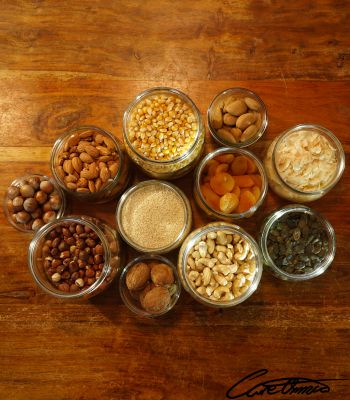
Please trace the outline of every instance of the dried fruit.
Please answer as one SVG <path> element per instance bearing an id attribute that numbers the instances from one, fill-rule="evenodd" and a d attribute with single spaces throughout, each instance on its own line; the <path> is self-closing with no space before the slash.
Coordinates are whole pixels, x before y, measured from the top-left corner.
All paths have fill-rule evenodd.
<path id="1" fill-rule="evenodd" d="M 162 286 L 169 285 L 173 283 L 174 283 L 174 276 L 172 268 L 167 265 L 163 263 L 159 263 L 154 265 L 151 270 L 151 279 L 154 284 L 158 286 Z"/>
<path id="2" fill-rule="evenodd" d="M 161 286 L 157 286 L 146 293 L 143 299 L 142 304 L 143 308 L 148 312 L 156 314 L 161 313 L 165 311 L 169 305 L 171 300 L 170 294 L 167 288 Z"/>
<path id="3" fill-rule="evenodd" d="M 235 186 L 235 182 L 234 179 L 230 174 L 223 172 L 224 173 L 219 173 L 213 176 L 210 180 L 210 185 L 213 191 L 219 195 L 223 195 L 226 193 L 231 192 L 234 186 Z"/>
<path id="4" fill-rule="evenodd" d="M 128 270 L 126 277 L 126 284 L 129 290 L 140 290 L 144 288 L 150 278 L 150 267 L 145 263 L 138 263 L 134 265 Z"/>
<path id="5" fill-rule="evenodd" d="M 220 198 L 220 202 L 219 204 L 220 210 L 224 213 L 230 214 L 231 213 L 235 210 L 238 205 L 239 201 L 239 199 L 236 194 L 232 193 L 226 193 Z"/>

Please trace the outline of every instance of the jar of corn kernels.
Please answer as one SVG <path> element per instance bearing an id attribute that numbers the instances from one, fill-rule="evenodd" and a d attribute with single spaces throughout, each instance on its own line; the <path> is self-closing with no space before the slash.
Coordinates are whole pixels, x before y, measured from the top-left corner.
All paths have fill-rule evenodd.
<path id="1" fill-rule="evenodd" d="M 160 179 L 173 179 L 183 176 L 193 168 L 201 156 L 204 146 L 204 139 L 205 133 L 201 115 L 193 101 L 185 94 L 175 89 L 160 87 L 156 87 L 140 93 L 130 104 L 124 114 L 123 123 L 123 137 L 126 149 L 131 159 L 149 176 Z"/>

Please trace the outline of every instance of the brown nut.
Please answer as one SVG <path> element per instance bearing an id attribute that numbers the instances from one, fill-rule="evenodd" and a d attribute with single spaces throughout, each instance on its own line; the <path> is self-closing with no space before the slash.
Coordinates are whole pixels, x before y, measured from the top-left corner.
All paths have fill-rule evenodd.
<path id="1" fill-rule="evenodd" d="M 22 196 L 22 197 L 26 198 L 33 197 L 35 192 L 34 188 L 30 185 L 28 184 L 24 184 L 24 185 L 20 187 L 20 192 Z"/>
<path id="2" fill-rule="evenodd" d="M 51 222 L 51 221 L 55 220 L 56 216 L 56 213 L 53 211 L 47 211 L 43 216 L 43 221 L 46 223 Z"/>
<path id="3" fill-rule="evenodd" d="M 171 299 L 168 289 L 162 286 L 158 286 L 150 290 L 144 297 L 141 305 L 148 312 L 157 314 L 166 311 L 166 310 L 170 303 Z"/>
<path id="4" fill-rule="evenodd" d="M 12 200 L 13 210 L 15 212 L 21 211 L 23 208 L 24 199 L 20 196 L 17 196 Z"/>
<path id="5" fill-rule="evenodd" d="M 62 204 L 60 196 L 57 194 L 55 194 L 50 197 L 49 203 L 52 209 L 56 211 L 60 209 Z"/>
<path id="6" fill-rule="evenodd" d="M 144 288 L 150 278 L 150 268 L 147 264 L 143 263 L 138 263 L 134 265 L 128 270 L 128 271 L 126 275 L 126 285 L 129 290 L 140 290 Z"/>
<path id="7" fill-rule="evenodd" d="M 37 209 L 38 205 L 37 201 L 33 198 L 28 198 L 24 201 L 23 206 L 24 210 L 30 213 L 34 212 Z"/>
<path id="8" fill-rule="evenodd" d="M 152 283 L 150 283 L 145 286 L 145 288 L 140 292 L 141 291 L 136 292 L 138 296 L 137 300 L 139 300 L 142 306 L 144 298 L 147 293 L 155 287 L 156 286 Z"/>
<path id="9" fill-rule="evenodd" d="M 218 106 L 213 107 L 210 117 L 212 127 L 215 129 L 219 129 L 222 127 L 223 123 L 222 112 L 221 108 L 217 105 Z"/>
<path id="10" fill-rule="evenodd" d="M 28 180 L 28 184 L 32 186 L 35 190 L 38 190 L 40 186 L 40 178 L 37 176 L 33 176 L 35 177 L 30 177 Z"/>
<path id="11" fill-rule="evenodd" d="M 20 195 L 20 189 L 18 187 L 14 186 L 10 186 L 7 191 L 7 195 L 10 200 L 11 198 L 11 200 Z"/>
<path id="12" fill-rule="evenodd" d="M 232 144 L 234 144 L 237 142 L 234 136 L 229 130 L 222 128 L 217 130 L 217 134 L 224 140 Z"/>
<path id="13" fill-rule="evenodd" d="M 166 264 L 162 263 L 159 263 L 154 265 L 151 270 L 151 278 L 153 283 L 158 286 L 162 286 L 169 285 L 173 283 L 174 283 L 174 276 L 172 268 Z"/>
<path id="14" fill-rule="evenodd" d="M 44 224 L 43 220 L 40 218 L 38 218 L 33 221 L 31 229 L 35 231 L 41 228 Z"/>
<path id="15" fill-rule="evenodd" d="M 45 180 L 40 183 L 40 190 L 46 193 L 46 194 L 50 194 L 54 190 L 54 186 L 53 185 L 50 181 L 46 180 Z"/>
<path id="16" fill-rule="evenodd" d="M 247 107 L 246 103 L 242 100 L 236 100 L 232 101 L 229 101 L 225 103 L 225 111 L 237 117 L 243 114 L 247 111 Z"/>
<path id="17" fill-rule="evenodd" d="M 246 97 L 244 100 L 249 109 L 256 111 L 258 111 L 260 108 L 260 104 L 255 100 L 249 97 Z"/>
<path id="18" fill-rule="evenodd" d="M 37 192 L 36 192 L 34 197 L 37 202 L 42 205 L 43 204 L 45 203 L 47 199 L 47 195 L 44 191 L 40 190 Z"/>
<path id="19" fill-rule="evenodd" d="M 18 223 L 24 224 L 30 221 L 31 219 L 31 218 L 30 214 L 25 211 L 21 211 L 16 214 L 16 219 Z"/>
<path id="20" fill-rule="evenodd" d="M 244 131 L 247 127 L 255 123 L 255 122 L 257 118 L 256 114 L 251 112 L 249 112 L 239 116 L 236 122 L 236 127 Z"/>

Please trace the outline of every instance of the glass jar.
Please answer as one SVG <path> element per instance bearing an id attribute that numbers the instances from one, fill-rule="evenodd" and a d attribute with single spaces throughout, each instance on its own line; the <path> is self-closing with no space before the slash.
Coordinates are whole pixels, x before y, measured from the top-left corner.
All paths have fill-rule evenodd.
<path id="1" fill-rule="evenodd" d="M 87 216 L 68 216 L 50 223 L 38 231 L 35 235 L 29 246 L 28 262 L 30 271 L 37 285 L 48 294 L 57 298 L 66 299 L 87 299 L 100 293 L 113 281 L 119 271 L 121 263 L 120 254 L 120 242 L 117 232 L 104 222 L 98 219 Z M 66 292 L 58 289 L 50 282 L 46 270 L 45 262 L 47 257 L 43 257 L 43 247 L 47 240 L 47 236 L 57 228 L 67 224 L 80 224 L 91 231 L 96 233 L 101 243 L 103 250 L 104 261 L 102 270 L 99 269 L 99 275 L 95 282 L 89 286 L 78 291 L 70 291 Z"/>
<path id="2" fill-rule="evenodd" d="M 263 267 L 263 259 L 259 248 L 255 240 L 239 226 L 223 222 L 214 222 L 195 230 L 186 238 L 180 249 L 178 259 L 178 273 L 182 284 L 185 290 L 197 301 L 205 305 L 217 308 L 228 308 L 236 305 L 246 300 L 254 293 L 258 286 L 261 278 Z M 192 287 L 187 272 L 192 268 L 187 262 L 189 255 L 198 241 L 203 241 L 204 237 L 202 236 L 212 233 L 218 233 L 219 231 L 223 231 L 228 234 L 232 235 L 235 238 L 241 238 L 248 243 L 255 262 L 254 276 L 249 286 L 245 292 L 231 300 L 225 301 L 215 301 L 201 294 Z"/>
<path id="3" fill-rule="evenodd" d="M 194 198 L 198 206 L 210 217 L 214 219 L 218 219 L 227 221 L 231 221 L 242 218 L 250 218 L 263 203 L 267 193 L 268 187 L 267 179 L 264 167 L 261 161 L 251 152 L 245 149 L 231 148 L 220 148 L 211 152 L 204 157 L 196 168 L 195 175 L 194 194 Z M 228 154 L 232 154 L 236 156 L 244 156 L 253 161 L 261 178 L 261 185 L 260 194 L 254 205 L 244 212 L 224 213 L 216 209 L 208 203 L 203 194 L 201 188 L 201 183 L 202 175 L 210 162 L 217 156 L 227 155 Z"/>
<path id="4" fill-rule="evenodd" d="M 335 256 L 336 248 L 336 236 L 333 228 L 326 218 L 316 211 L 306 206 L 297 204 L 291 204 L 275 211 L 265 218 L 260 230 L 260 236 L 259 240 L 264 260 L 265 265 L 267 265 L 272 273 L 277 277 L 284 280 L 298 281 L 302 281 L 314 278 L 325 272 L 327 268 L 331 265 Z M 277 224 L 283 217 L 293 213 L 297 213 L 309 215 L 315 217 L 321 223 L 328 238 L 328 253 L 324 258 L 311 272 L 302 274 L 289 273 L 277 266 L 272 259 L 269 253 L 268 246 L 268 238 L 271 228 Z"/>
<path id="5" fill-rule="evenodd" d="M 10 186 L 6 192 L 4 198 L 4 212 L 9 222 L 17 229 L 23 232 L 29 232 L 33 233 L 50 220 L 59 218 L 63 216 L 66 210 L 66 202 L 64 193 L 52 178 L 41 174 L 28 174 L 12 181 Z M 31 211 L 27 208 L 28 212 L 30 215 L 30 220 L 25 223 L 18 223 L 16 217 L 16 213 L 25 211 L 25 205 L 24 201 L 29 198 L 36 199 L 38 200 L 33 201 L 35 209 Z M 22 196 L 18 189 L 29 184 L 33 189 L 33 196 Z M 52 186 L 48 190 L 44 188 L 46 192 L 40 189 L 40 183 L 46 181 Z M 18 200 L 20 200 L 21 205 L 13 204 L 13 202 Z M 19 188 L 14 190 L 13 193 L 8 192 L 13 188 Z M 37 197 L 42 194 L 41 198 Z"/>
<path id="6" fill-rule="evenodd" d="M 110 133 L 96 126 L 80 126 L 65 133 L 55 141 L 51 154 L 50 165 L 53 176 L 61 188 L 69 195 L 80 201 L 95 203 L 104 203 L 109 201 L 117 196 L 125 189 L 128 184 L 130 176 L 129 170 L 130 162 L 124 151 L 124 146 L 117 138 Z M 91 153 L 92 157 L 84 151 L 84 148 L 78 149 L 80 141 L 87 143 L 93 142 L 95 147 L 102 149 Z M 113 166 L 109 165 L 111 156 L 105 152 L 103 139 L 107 143 L 111 154 L 115 153 L 117 164 L 117 168 L 112 170 Z M 78 166 L 78 171 L 74 169 L 73 158 L 80 159 Z M 66 159 L 71 161 L 73 166 L 65 166 L 64 162 Z M 96 166 L 93 172 L 96 174 L 89 177 L 89 167 L 92 172 L 92 166 Z M 98 136 L 98 141 L 92 140 Z M 101 167 L 101 161 L 103 164 L 106 168 Z"/>
<path id="7" fill-rule="evenodd" d="M 149 176 L 159 179 L 176 179 L 186 174 L 193 168 L 200 158 L 204 147 L 205 132 L 200 113 L 193 101 L 186 95 L 178 90 L 164 87 L 156 87 L 140 93 L 129 105 L 123 116 L 123 136 L 127 152 L 132 160 Z M 138 127 L 138 118 L 144 118 L 144 115 L 138 116 L 138 112 L 142 113 L 144 108 L 153 118 L 148 121 L 150 127 L 152 123 L 158 126 L 149 129 Z M 168 103 L 172 97 L 182 105 L 178 111 L 169 104 L 169 109 L 160 111 L 160 102 Z M 186 112 L 192 112 L 191 121 L 187 127 L 182 125 L 181 117 Z M 166 136 L 172 128 L 181 137 Z M 174 121 L 171 113 L 178 113 L 179 119 Z M 140 137 L 136 139 L 135 129 L 140 130 Z M 151 109 L 152 101 L 156 101 L 155 109 Z M 171 155 L 173 151 L 177 151 L 172 158 Z M 167 117 L 172 122 L 166 122 Z M 137 143 L 141 148 L 136 148 Z M 167 128 L 161 128 L 166 124 Z M 141 132 L 142 128 L 146 132 Z M 190 128 L 192 133 L 188 133 Z M 176 150 L 177 146 L 181 150 Z"/>
<path id="8" fill-rule="evenodd" d="M 217 143 L 226 147 L 236 147 L 241 148 L 251 145 L 261 138 L 268 126 L 268 119 L 266 106 L 259 96 L 255 93 L 245 88 L 236 87 L 234 88 L 227 89 L 218 94 L 212 101 L 207 112 L 207 121 L 209 130 L 212 136 Z M 250 99 L 253 101 L 252 105 L 253 109 L 247 108 L 246 112 L 256 113 L 259 126 L 252 135 L 247 135 L 246 139 L 241 141 L 240 135 L 235 134 L 230 130 L 237 127 L 235 124 L 230 127 L 221 123 L 221 127 L 229 131 L 224 135 L 218 132 L 219 128 L 214 128 L 215 123 L 212 121 L 219 109 L 220 111 L 221 119 L 223 114 L 223 105 L 227 102 L 229 98 L 234 98 L 238 100 Z"/>
<path id="9" fill-rule="evenodd" d="M 153 318 L 158 317 L 165 314 L 171 310 L 179 299 L 181 291 L 181 286 L 179 278 L 177 272 L 176 268 L 172 262 L 168 259 L 159 255 L 153 254 L 148 254 L 139 256 L 128 263 L 122 272 L 119 281 L 119 289 L 121 297 L 125 305 L 133 312 L 140 316 Z M 126 282 L 126 276 L 128 272 L 135 264 L 140 263 L 147 263 L 149 262 L 156 262 L 165 264 L 172 268 L 175 282 L 169 289 L 169 292 L 171 296 L 171 300 L 169 304 L 163 312 L 157 313 L 153 313 L 149 312 L 142 308 L 138 296 L 137 298 L 133 297 L 130 291 L 127 287 Z"/>
<path id="10" fill-rule="evenodd" d="M 184 239 L 190 231 L 192 224 L 192 211 L 189 201 L 184 193 L 176 186 L 164 181 L 152 180 L 146 180 L 131 187 L 122 195 L 117 206 L 116 213 L 116 221 L 118 229 L 124 241 L 139 252 L 164 254 L 180 246 Z M 178 222 L 181 217 L 183 223 L 177 227 L 172 240 L 167 242 L 163 237 L 163 231 L 168 231 L 172 229 L 172 225 Z M 167 193 L 168 198 L 163 199 L 156 207 L 153 202 L 162 195 L 162 193 Z M 170 201 L 176 201 L 176 217 L 172 210 Z M 147 238 L 156 244 L 163 241 L 161 246 L 142 242 Z M 162 231 L 157 234 L 156 227 L 157 224 L 162 224 Z M 133 213 L 137 211 L 141 213 L 138 217 L 134 217 Z M 134 231 L 130 231 L 133 227 Z"/>
<path id="11" fill-rule="evenodd" d="M 308 202 L 316 200 L 323 196 L 334 187 L 341 177 L 345 167 L 345 156 L 341 144 L 334 134 L 327 129 L 321 126 L 310 124 L 300 124 L 288 129 L 275 138 L 268 148 L 264 161 L 266 171 L 270 187 L 275 193 L 281 197 L 294 202 Z M 328 142 L 330 147 L 334 150 L 334 155 L 336 159 L 336 164 L 334 167 L 334 174 L 330 178 L 326 185 L 313 190 L 307 189 L 300 189 L 299 181 L 302 182 L 300 175 L 290 175 L 289 179 L 293 179 L 295 183 L 288 182 L 286 172 L 281 170 L 278 166 L 277 161 L 280 156 L 282 147 L 285 146 L 291 135 L 294 135 L 292 142 L 296 143 L 295 138 L 302 137 L 302 135 L 318 134 Z M 312 161 L 301 165 L 305 170 L 304 177 L 316 171 L 326 172 L 329 168 L 325 167 L 313 166 Z M 312 178 L 321 183 L 320 176 Z M 295 165 L 296 171 L 300 170 L 300 165 Z M 289 165 L 294 168 L 293 161 Z M 306 175 L 306 168 L 309 172 Z M 289 171 L 289 166 L 286 170 Z"/>

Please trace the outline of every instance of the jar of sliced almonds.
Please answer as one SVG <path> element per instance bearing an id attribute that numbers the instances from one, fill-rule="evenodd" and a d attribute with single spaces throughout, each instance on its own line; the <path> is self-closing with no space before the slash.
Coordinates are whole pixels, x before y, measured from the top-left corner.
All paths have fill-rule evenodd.
<path id="1" fill-rule="evenodd" d="M 69 131 L 64 134 L 56 140 L 52 150 L 50 164 L 53 175 L 60 187 L 73 196 L 81 200 L 96 203 L 103 203 L 109 201 L 123 191 L 127 185 L 129 180 L 129 159 L 124 153 L 122 144 L 110 133 L 100 128 L 93 126 L 82 126 Z"/>
<path id="2" fill-rule="evenodd" d="M 270 145 L 265 156 L 264 163 L 270 187 L 277 194 L 285 199 L 300 203 L 313 201 L 319 199 L 329 191 L 340 179 L 345 167 L 345 155 L 341 144 L 334 134 L 327 129 L 321 126 L 308 124 L 299 124 L 285 131 L 277 137 Z"/>
<path id="3" fill-rule="evenodd" d="M 160 179 L 174 179 L 184 175 L 192 169 L 200 157 L 204 146 L 204 137 L 205 133 L 200 112 L 190 98 L 183 93 L 175 89 L 158 87 L 141 92 L 130 104 L 124 114 L 123 125 L 123 136 L 127 152 L 133 161 L 145 172 L 152 177 Z"/>

